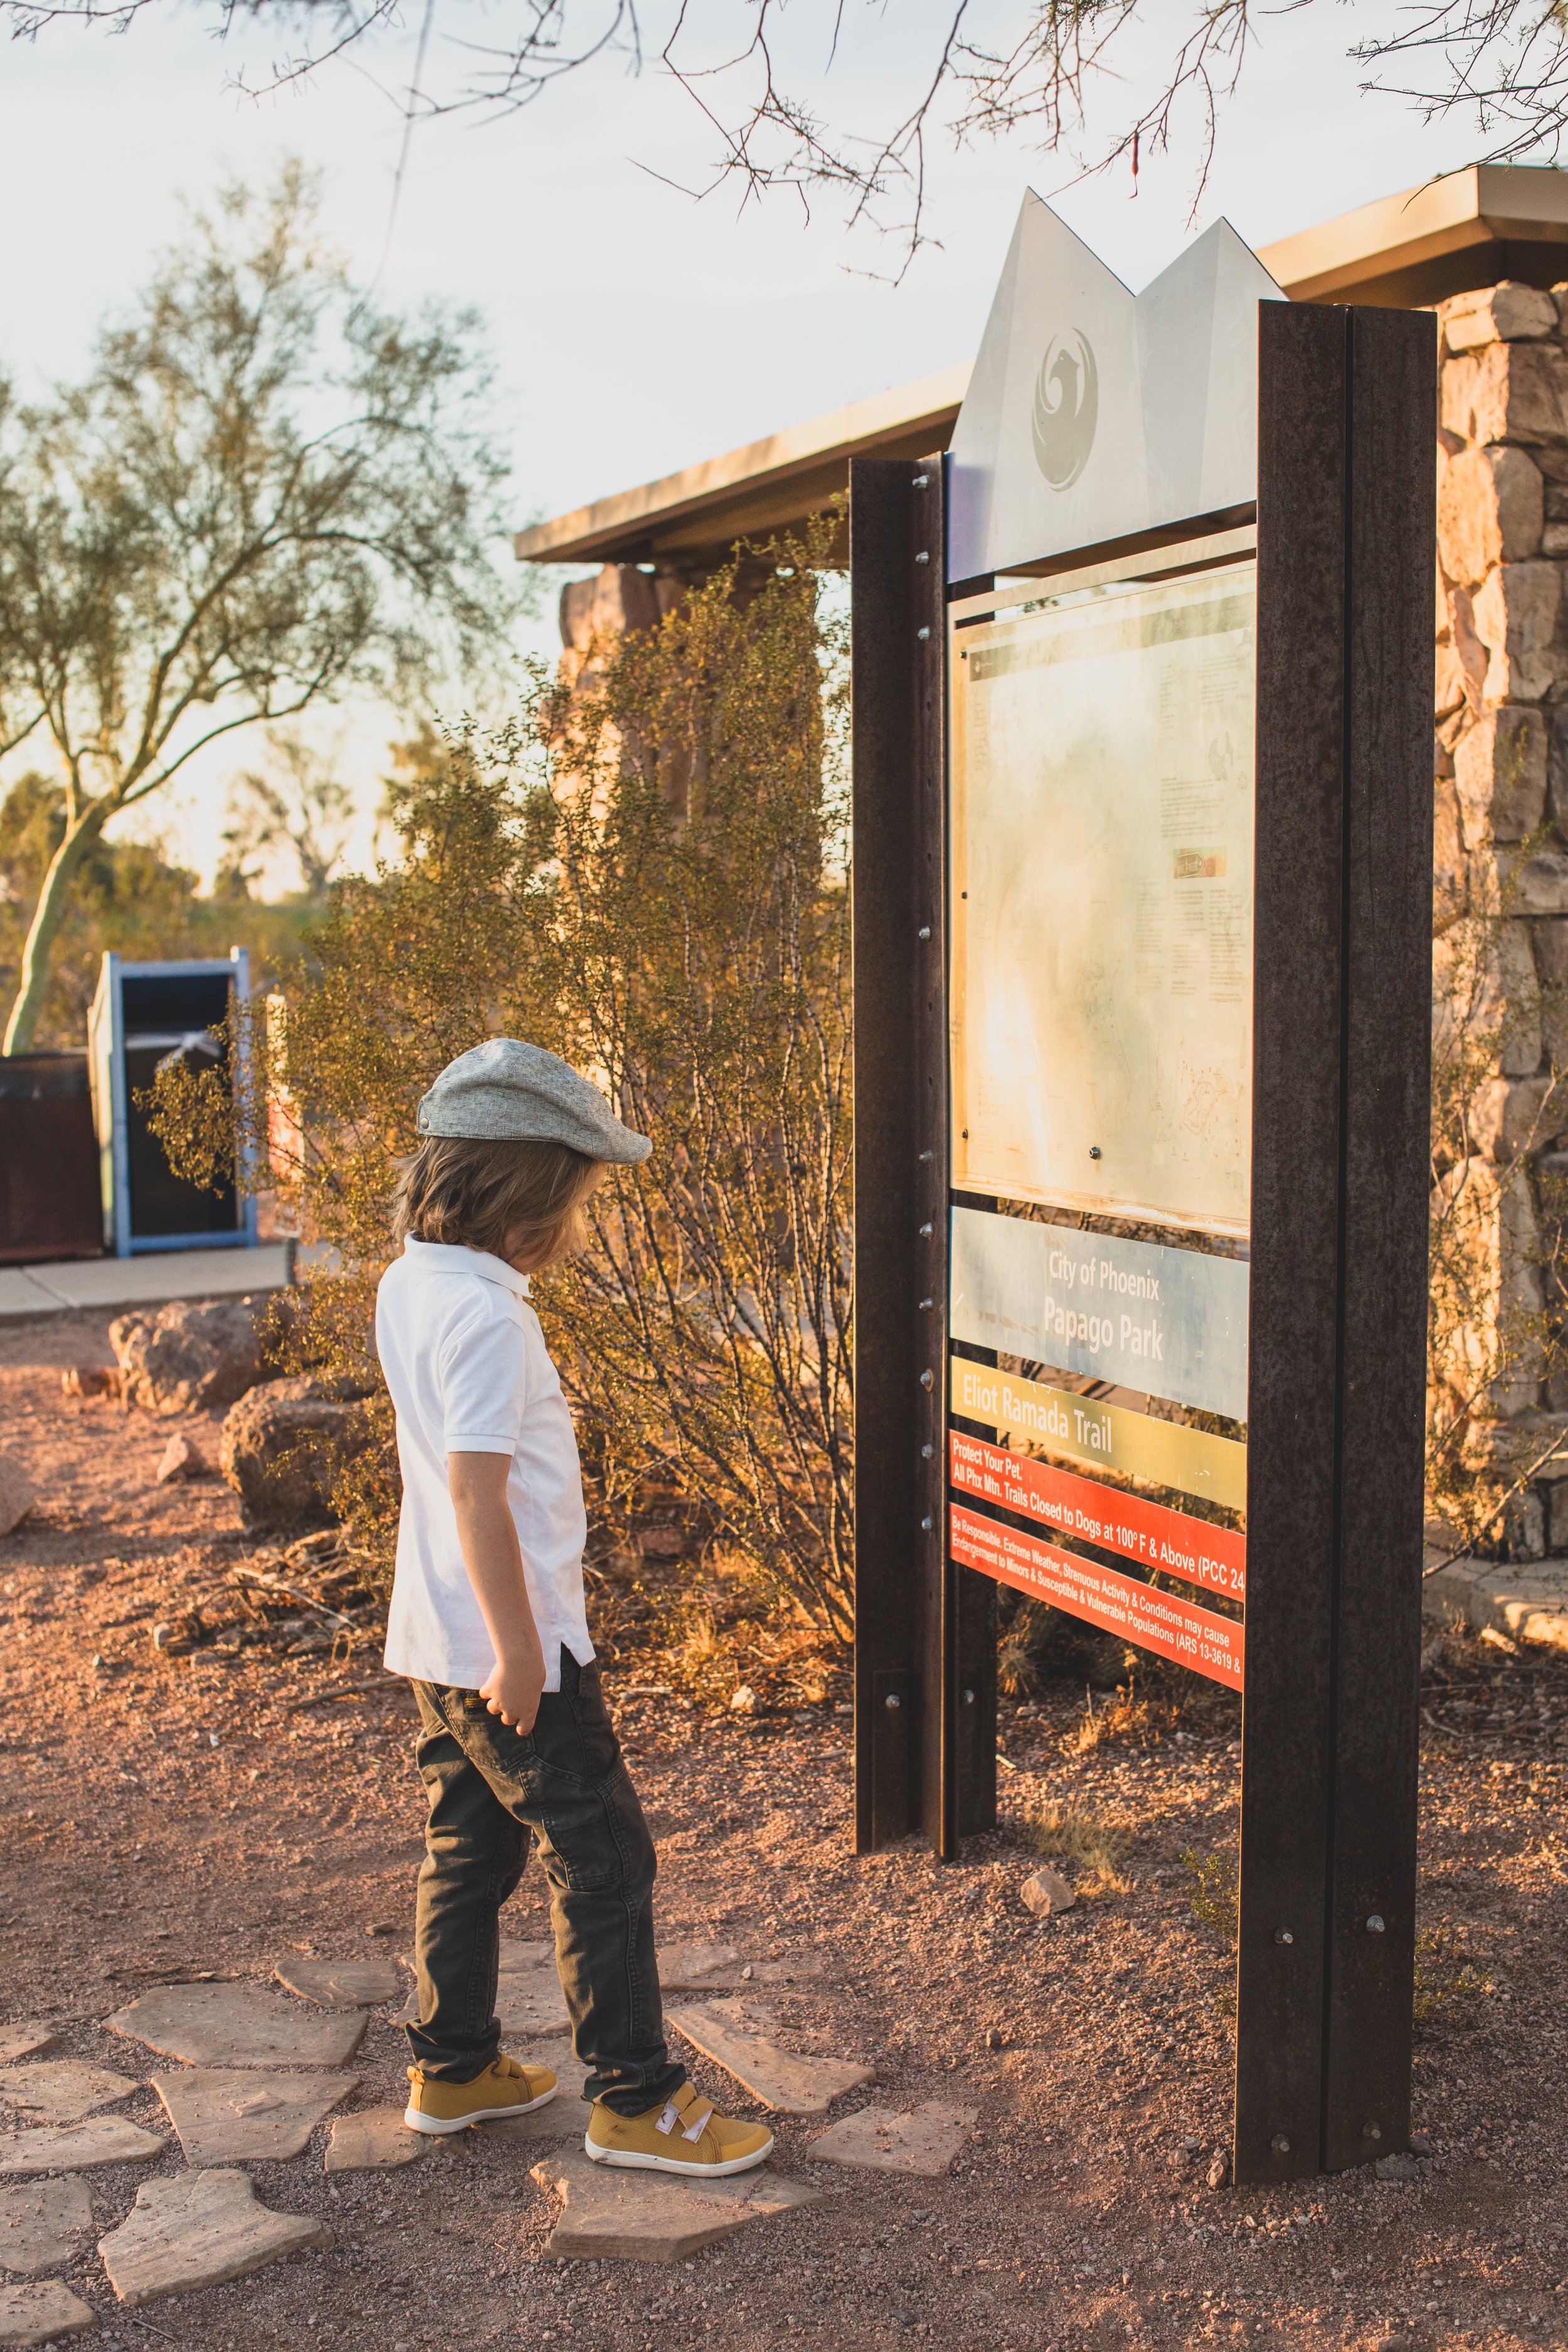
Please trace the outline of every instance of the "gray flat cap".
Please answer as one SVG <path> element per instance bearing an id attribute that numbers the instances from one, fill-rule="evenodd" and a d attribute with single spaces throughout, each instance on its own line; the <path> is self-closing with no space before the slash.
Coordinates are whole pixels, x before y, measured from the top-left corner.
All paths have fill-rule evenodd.
<path id="1" fill-rule="evenodd" d="M 599 1161 L 632 1166 L 645 1161 L 653 1148 L 648 1139 L 626 1128 L 615 1117 L 598 1087 L 558 1056 L 537 1045 L 510 1038 L 494 1038 L 462 1054 L 446 1066 L 419 1103 L 416 1120 L 419 1135 L 494 1139 L 549 1139 L 562 1142 Z"/>

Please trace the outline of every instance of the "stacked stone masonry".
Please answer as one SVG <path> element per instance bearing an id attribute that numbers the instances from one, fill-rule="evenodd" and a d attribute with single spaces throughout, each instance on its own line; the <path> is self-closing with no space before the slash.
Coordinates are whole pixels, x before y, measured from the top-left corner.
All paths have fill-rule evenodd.
<path id="1" fill-rule="evenodd" d="M 1552 1460 L 1554 1438 L 1568 1441 L 1568 1376 L 1555 1362 L 1564 1305 L 1554 1265 L 1568 1161 L 1568 284 L 1551 292 L 1509 281 L 1438 305 L 1441 335 L 1437 513 L 1434 1033 L 1439 1162 L 1433 1207 L 1470 1271 L 1436 1317 L 1434 1412 L 1440 1421 L 1467 1411 L 1464 1463 L 1500 1485 L 1530 1473 L 1490 1547 L 1518 1559 L 1568 1551 L 1568 1458 Z"/>

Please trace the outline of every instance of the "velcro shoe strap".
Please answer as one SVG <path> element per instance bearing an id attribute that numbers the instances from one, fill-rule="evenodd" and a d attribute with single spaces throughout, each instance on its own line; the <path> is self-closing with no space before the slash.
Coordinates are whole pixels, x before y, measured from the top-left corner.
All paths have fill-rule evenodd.
<path id="1" fill-rule="evenodd" d="M 700 2138 L 714 2111 L 710 2104 L 702 2108 L 690 2125 L 682 2131 L 682 2138 L 689 2142 L 695 2142 Z"/>
<path id="2" fill-rule="evenodd" d="M 661 2135 L 668 2136 L 676 2128 L 679 2119 L 677 2108 L 672 2101 L 667 2101 L 656 2127 Z"/>

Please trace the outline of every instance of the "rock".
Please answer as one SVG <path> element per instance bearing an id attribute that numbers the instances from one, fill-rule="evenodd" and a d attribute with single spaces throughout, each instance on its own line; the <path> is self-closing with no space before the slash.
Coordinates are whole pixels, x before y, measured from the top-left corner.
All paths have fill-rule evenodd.
<path id="1" fill-rule="evenodd" d="M 901 2172 L 933 2178 L 945 2175 L 976 2121 L 978 2111 L 932 2100 L 904 2113 L 873 2105 L 841 2119 L 810 2144 L 811 2159 L 853 2168 Z"/>
<path id="2" fill-rule="evenodd" d="M 654 580 L 633 565 L 605 565 L 591 579 L 571 583 L 561 591 L 560 625 L 563 646 L 585 654 L 632 631 L 652 627 L 660 614 Z"/>
<path id="3" fill-rule="evenodd" d="M 536 2163 L 531 2175 L 539 2184 L 562 2199 L 563 2208 L 545 2251 L 557 2258 L 680 2262 L 756 2221 L 818 2201 L 818 2193 L 806 2186 L 761 2170 L 714 2182 L 697 2182 L 660 2174 L 598 2166 L 575 2151 Z"/>
<path id="4" fill-rule="evenodd" d="M 1207 2186 L 1214 2190 L 1218 2190 L 1227 2184 L 1230 2173 L 1230 2160 L 1228 2149 L 1218 2149 L 1215 2153 L 1209 2166 L 1205 2176 Z"/>
<path id="5" fill-rule="evenodd" d="M 1488 342 L 1545 337 L 1554 333 L 1558 321 L 1557 306 L 1550 294 L 1520 281 L 1504 280 L 1492 287 L 1464 291 L 1438 307 L 1446 342 L 1451 352 L 1468 350 Z"/>
<path id="6" fill-rule="evenodd" d="M 1420 2157 L 1431 2157 L 1435 2151 L 1429 2134 L 1422 2130 L 1416 2129 L 1411 2131 L 1409 2137 L 1409 2147 L 1412 2154 Z"/>
<path id="7" fill-rule="evenodd" d="M 1540 551 L 1543 530 L 1545 486 L 1540 468 L 1521 447 L 1469 447 L 1463 449 L 1441 466 L 1438 488 L 1438 541 L 1443 571 L 1451 581 L 1478 587 L 1499 562 L 1526 560 Z"/>
<path id="8" fill-rule="evenodd" d="M 1076 1894 L 1070 1884 L 1058 1873 L 1047 1868 L 1041 1868 L 1024 1882 L 1020 1889 L 1020 1898 L 1030 1911 L 1042 1917 L 1053 1916 L 1072 1909 L 1076 1903 Z"/>
<path id="9" fill-rule="evenodd" d="M 97 2313 L 60 2281 L 51 2280 L 37 2284 L 0 2288 L 0 2346 L 32 2347 L 99 2326 Z"/>
<path id="10" fill-rule="evenodd" d="M 1545 1073 L 1536 1077 L 1516 1078 L 1499 1076 L 1483 1081 L 1472 1097 L 1468 1122 L 1470 1136 L 1480 1153 L 1501 1166 L 1522 1156 L 1544 1152 L 1568 1127 L 1568 1091 Z"/>
<path id="11" fill-rule="evenodd" d="M 43 2052 L 52 2047 L 59 2038 L 58 2032 L 47 2025 L 37 2022 L 19 2022 L 0 2030 L 0 2063 L 5 2063 Z"/>
<path id="12" fill-rule="evenodd" d="M 373 2006 L 395 1999 L 402 1990 L 402 1979 L 392 1963 L 368 1960 L 335 1961 L 293 1956 L 278 1963 L 275 1971 L 277 1980 L 294 1993 L 322 2007 L 342 2010 Z"/>
<path id="13" fill-rule="evenodd" d="M 752 1715 L 756 1713 L 759 1704 L 756 1692 L 752 1686 L 743 1684 L 737 1686 L 731 1694 L 728 1704 L 730 1711 L 738 1715 Z"/>
<path id="14" fill-rule="evenodd" d="M 100 1396 L 117 1398 L 121 1392 L 121 1376 L 117 1367 L 91 1366 L 68 1367 L 61 1375 L 62 1394 L 85 1399 Z"/>
<path id="15" fill-rule="evenodd" d="M 157 1986 L 104 2021 L 111 2031 L 140 2041 L 163 2054 L 192 2064 L 260 2067 L 285 2065 L 336 2067 L 344 2064 L 358 2047 L 365 2027 L 363 2014 L 315 2014 L 246 1982 Z"/>
<path id="16" fill-rule="evenodd" d="M 1375 2176 L 1380 2182 L 1398 2184 L 1413 2183 L 1421 2178 L 1422 2168 L 1420 2159 L 1413 2153 L 1394 2153 L 1377 2158 L 1374 2167 Z"/>
<path id="17" fill-rule="evenodd" d="M 303 2152 L 315 2127 L 359 2081 L 355 2074 L 313 2074 L 226 2069 L 195 2069 L 176 2074 L 153 2076 L 153 2085 L 178 2135 L 187 2164 L 193 2167 L 288 2158 Z"/>
<path id="18" fill-rule="evenodd" d="M 43 2179 L 28 2187 L 0 2190 L 0 2267 L 28 2277 L 64 2264 L 90 2233 L 93 2224 L 90 2191 L 85 2183 L 74 2178 Z"/>
<path id="19" fill-rule="evenodd" d="M 28 2120 L 68 2125 L 84 2120 L 95 2108 L 123 2098 L 138 2087 L 136 2081 L 102 2068 L 73 2059 L 0 2068 L 0 2100 L 22 2111 Z"/>
<path id="20" fill-rule="evenodd" d="M 1547 729 L 1541 711 L 1518 706 L 1485 711 L 1461 738 L 1455 751 L 1455 777 L 1466 846 L 1478 847 L 1489 839 L 1515 842 L 1534 832 L 1543 821 L 1547 788 Z"/>
<path id="21" fill-rule="evenodd" d="M 300 2249 L 332 2245 L 332 2231 L 310 2219 L 278 2213 L 259 2204 L 248 2177 L 239 2170 L 215 2170 L 163 2178 L 142 2183 L 131 2216 L 99 2246 L 111 2284 L 123 2304 L 133 2308 L 162 2296 L 195 2291 L 244 2275 Z"/>
<path id="22" fill-rule="evenodd" d="M 263 1377 L 267 1308 L 245 1297 L 172 1302 L 151 1313 L 130 1313 L 110 1324 L 109 1337 L 119 1364 L 123 1402 L 165 1417 L 228 1407 Z"/>
<path id="23" fill-rule="evenodd" d="M 0 1535 L 10 1534 L 26 1516 L 35 1499 L 35 1490 L 15 1456 L 0 1454 Z"/>
<path id="24" fill-rule="evenodd" d="M 284 1524 L 330 1515 L 332 1484 L 337 1467 L 363 1450 L 370 1434 L 362 1405 L 326 1397 L 317 1378 L 304 1375 L 256 1387 L 226 1414 L 220 1435 L 219 1466 L 225 1480 L 238 1493 L 252 1520 L 261 1524 Z"/>
<path id="25" fill-rule="evenodd" d="M 1449 361 L 1442 368 L 1442 424 L 1466 439 L 1483 443 L 1550 444 L 1560 440 L 1568 425 L 1564 394 L 1568 388 L 1568 362 L 1556 347 L 1536 342 L 1497 342 Z"/>
<path id="26" fill-rule="evenodd" d="M 0 2137 L 0 2177 L 26 2178 L 52 2171 L 66 2172 L 158 2157 L 167 2141 L 119 2116 L 103 2116 L 68 2128 L 38 2127 Z"/>
<path id="27" fill-rule="evenodd" d="M 726 2015 L 712 2005 L 679 2008 L 666 2011 L 666 2019 L 699 2050 L 731 2073 L 741 2084 L 765 2105 L 789 2114 L 822 2114 L 844 2091 L 874 2078 L 874 2068 L 846 2060 L 789 2053 L 753 2030 L 743 2015 Z"/>
<path id="28" fill-rule="evenodd" d="M 409 2163 L 424 2154 L 432 2143 L 428 2137 L 409 2129 L 403 2121 L 404 2109 L 394 2105 L 363 2110 L 334 2120 L 323 2167 L 328 2173 L 395 2168 Z"/>
<path id="29" fill-rule="evenodd" d="M 658 1958 L 660 1985 L 666 1990 L 730 1990 L 740 1981 L 741 1955 L 736 1948 L 726 1945 L 698 1942 L 680 1942 L 659 1948 Z"/>
<path id="30" fill-rule="evenodd" d="M 199 1447 L 190 1436 L 181 1433 L 171 1437 L 159 1461 L 155 1475 L 156 1483 L 163 1484 L 200 1478 L 211 1475 L 211 1467 Z"/>
<path id="31" fill-rule="evenodd" d="M 1489 654 L 1484 690 L 1489 702 L 1539 701 L 1560 675 L 1556 639 L 1562 577 L 1558 564 L 1547 559 L 1499 565 L 1473 599 L 1474 628 Z"/>
<path id="32" fill-rule="evenodd" d="M 1000 2029 L 993 2028 L 988 2030 L 985 2038 L 985 2046 L 989 2051 L 999 2052 L 1005 2047 L 1005 2036 Z"/>

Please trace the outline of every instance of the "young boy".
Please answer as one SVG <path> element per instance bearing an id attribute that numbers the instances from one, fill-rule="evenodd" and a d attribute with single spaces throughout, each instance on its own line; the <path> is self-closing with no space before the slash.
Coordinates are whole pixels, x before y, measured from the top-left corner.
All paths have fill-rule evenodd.
<path id="1" fill-rule="evenodd" d="M 419 1147 L 404 1171 L 395 1220 L 404 1248 L 378 1288 L 376 1344 L 395 1407 L 404 1493 L 384 1663 L 413 1682 L 422 1724 L 416 1752 L 429 1806 L 415 1927 L 419 2023 L 410 2028 L 408 2127 L 437 2135 L 539 2107 L 555 2095 L 555 2075 L 501 2054 L 496 2011 L 500 1909 L 519 1882 L 531 1833 L 550 1883 L 556 1958 L 578 2057 L 589 2064 L 586 2155 L 595 2161 L 713 2179 L 760 2165 L 773 2145 L 765 2128 L 727 2119 L 699 2095 L 665 2045 L 651 1904 L 656 1853 L 605 1708 L 584 1616 L 582 1562 L 586 1523 L 574 1426 L 529 1297 L 531 1274 L 583 1246 L 582 1207 L 609 1164 L 638 1165 L 652 1147 L 616 1119 L 596 1087 L 553 1055 L 524 1042 L 495 1038 L 450 1062 L 418 1106 Z"/>

